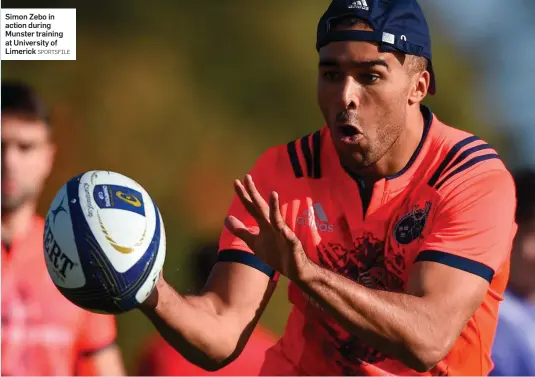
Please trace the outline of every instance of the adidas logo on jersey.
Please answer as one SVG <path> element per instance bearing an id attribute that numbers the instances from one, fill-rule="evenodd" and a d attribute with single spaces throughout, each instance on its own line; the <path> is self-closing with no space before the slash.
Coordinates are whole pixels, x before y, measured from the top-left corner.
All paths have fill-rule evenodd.
<path id="1" fill-rule="evenodd" d="M 334 232 L 334 225 L 330 223 L 320 203 L 315 203 L 308 209 L 304 211 L 302 216 L 297 217 L 297 224 L 304 225 L 314 229 L 318 229 L 319 232 Z"/>
<path id="2" fill-rule="evenodd" d="M 354 1 L 347 7 L 350 9 L 360 9 L 368 11 L 369 9 L 366 0 L 356 0 L 358 1 Z"/>

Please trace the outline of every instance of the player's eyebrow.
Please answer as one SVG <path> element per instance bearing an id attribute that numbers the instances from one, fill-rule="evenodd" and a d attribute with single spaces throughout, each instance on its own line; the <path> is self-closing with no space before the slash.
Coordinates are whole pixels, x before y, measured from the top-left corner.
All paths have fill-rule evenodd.
<path id="1" fill-rule="evenodd" d="M 355 61 L 350 61 L 347 63 L 356 68 L 370 68 L 378 65 L 383 66 L 389 69 L 389 66 L 385 60 L 381 59 L 375 59 L 373 60 Z M 322 58 L 319 62 L 319 67 L 338 67 L 341 65 L 339 61 L 329 58 Z"/>

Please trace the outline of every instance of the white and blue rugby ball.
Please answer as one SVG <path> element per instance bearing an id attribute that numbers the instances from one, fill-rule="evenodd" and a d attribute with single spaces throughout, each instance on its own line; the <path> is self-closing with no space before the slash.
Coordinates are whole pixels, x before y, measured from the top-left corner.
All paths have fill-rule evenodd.
<path id="1" fill-rule="evenodd" d="M 44 238 L 44 250 L 46 263 L 49 274 L 59 291 L 70 301 L 81 308 L 98 313 L 118 314 L 135 308 L 148 297 L 155 285 L 164 264 L 166 249 L 166 242 L 163 222 L 158 208 L 144 188 L 132 179 L 118 173 L 107 171 L 88 171 L 69 180 L 58 192 L 51 205 L 46 218 Z"/>

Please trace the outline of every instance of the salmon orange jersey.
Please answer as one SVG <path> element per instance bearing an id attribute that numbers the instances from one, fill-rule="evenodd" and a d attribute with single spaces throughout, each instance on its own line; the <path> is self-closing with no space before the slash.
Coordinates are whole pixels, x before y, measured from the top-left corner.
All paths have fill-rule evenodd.
<path id="1" fill-rule="evenodd" d="M 137 375 L 144 376 L 253 376 L 258 375 L 264 361 L 265 352 L 275 344 L 276 338 L 272 333 L 265 329 L 261 325 L 257 325 L 244 349 L 240 355 L 235 361 L 215 372 L 209 372 L 191 363 L 175 350 L 163 339 L 159 333 L 155 333 L 151 338 L 146 347 L 141 355 Z"/>
<path id="2" fill-rule="evenodd" d="M 360 179 L 352 178 L 341 166 L 327 127 L 290 143 L 272 148 L 262 155 L 250 172 L 260 193 L 267 199 L 271 191 L 278 191 L 284 219 L 301 241 L 309 258 L 322 267 L 336 272 L 368 288 L 403 293 L 413 266 L 420 261 L 432 261 L 475 274 L 491 283 L 484 301 L 469 321 L 450 353 L 434 369 L 422 375 L 486 375 L 492 368 L 490 352 L 496 326 L 498 309 L 509 275 L 509 256 L 516 229 L 514 215 L 516 202 L 513 179 L 494 149 L 484 141 L 463 131 L 452 128 L 439 121 L 429 108 L 422 106 L 425 123 L 422 139 L 407 166 L 398 173 L 375 182 L 366 211 L 359 193 Z M 293 305 L 283 338 L 267 353 L 262 375 L 419 375 L 416 371 L 372 348 L 347 332 L 294 284 L 289 284 L 289 299 Z M 220 240 L 220 260 L 244 263 L 269 273 L 269 268 L 256 258 L 244 243 L 225 229 Z M 249 227 L 259 229 L 236 196 L 228 212 Z"/>
<path id="3" fill-rule="evenodd" d="M 48 275 L 44 258 L 43 243 L 44 219 L 36 217 L 33 221 L 29 236 L 18 239 L 14 239 L 8 251 L 2 242 L 2 342 L 1 369 L 2 375 L 70 375 L 81 374 L 90 375 L 94 374 L 90 360 L 91 355 L 115 342 L 116 334 L 115 320 L 113 316 L 90 313 L 77 307 L 62 296 Z"/>

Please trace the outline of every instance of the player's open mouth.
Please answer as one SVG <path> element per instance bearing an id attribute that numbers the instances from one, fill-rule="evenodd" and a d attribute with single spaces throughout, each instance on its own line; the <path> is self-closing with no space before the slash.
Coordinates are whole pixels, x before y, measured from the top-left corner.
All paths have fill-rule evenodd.
<path id="1" fill-rule="evenodd" d="M 348 124 L 344 125 L 341 125 L 337 127 L 338 135 L 340 139 L 343 143 L 350 144 L 355 144 L 359 142 L 363 137 L 363 135 L 358 129 L 358 128 L 352 125 L 346 125 Z"/>

